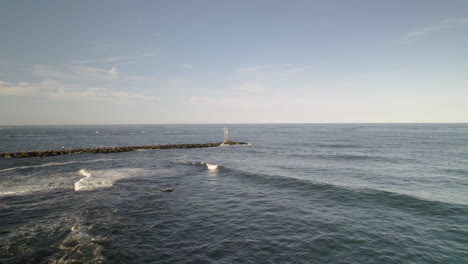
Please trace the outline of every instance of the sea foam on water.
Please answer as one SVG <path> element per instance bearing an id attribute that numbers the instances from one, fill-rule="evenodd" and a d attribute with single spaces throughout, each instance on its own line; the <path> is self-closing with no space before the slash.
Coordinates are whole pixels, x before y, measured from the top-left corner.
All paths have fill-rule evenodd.
<path id="1" fill-rule="evenodd" d="M 215 170 L 217 169 L 219 165 L 217 164 L 211 164 L 203 162 L 201 162 L 201 164 L 206 166 L 208 170 Z"/>
<path id="2" fill-rule="evenodd" d="M 60 251 L 59 254 L 60 258 L 51 261 L 50 263 L 55 264 L 82 263 L 103 263 L 105 259 L 102 253 L 103 247 L 98 244 L 106 239 L 99 237 L 95 237 L 90 234 L 90 230 L 94 227 L 91 225 L 78 224 L 73 226 L 70 230 L 70 234 L 65 238 L 59 246 Z"/>
<path id="3" fill-rule="evenodd" d="M 136 168 L 128 168 L 124 169 L 115 169 L 101 170 L 97 170 L 90 172 L 85 169 L 80 169 L 79 174 L 85 177 L 79 180 L 80 181 L 75 182 L 74 187 L 75 191 L 87 191 L 94 190 L 102 188 L 107 188 L 113 186 L 115 182 L 121 179 L 142 175 L 145 171 L 144 169 Z"/>

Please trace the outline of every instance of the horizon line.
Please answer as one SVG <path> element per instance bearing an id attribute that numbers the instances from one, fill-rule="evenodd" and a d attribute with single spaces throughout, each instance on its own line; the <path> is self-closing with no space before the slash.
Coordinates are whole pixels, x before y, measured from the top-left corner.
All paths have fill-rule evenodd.
<path id="1" fill-rule="evenodd" d="M 9 124 L 0 124 L 0 128 L 5 127 L 34 126 L 104 126 L 127 125 L 260 125 L 289 124 L 468 124 L 468 122 L 287 122 L 269 123 L 271 122 L 259 123 L 252 122 L 244 123 L 238 123 L 232 122 L 234 123 L 114 123 L 104 124 L 100 123 L 92 124 L 34 124 L 15 124 L 17 125 Z"/>

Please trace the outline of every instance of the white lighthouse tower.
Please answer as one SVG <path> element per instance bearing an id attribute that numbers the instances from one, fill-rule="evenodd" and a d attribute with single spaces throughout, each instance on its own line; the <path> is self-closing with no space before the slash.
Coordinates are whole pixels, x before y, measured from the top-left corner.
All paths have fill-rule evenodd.
<path id="1" fill-rule="evenodd" d="M 226 128 L 224 128 L 224 137 L 223 144 L 228 144 L 229 140 L 229 135 L 228 137 L 229 133 L 229 130 Z"/>

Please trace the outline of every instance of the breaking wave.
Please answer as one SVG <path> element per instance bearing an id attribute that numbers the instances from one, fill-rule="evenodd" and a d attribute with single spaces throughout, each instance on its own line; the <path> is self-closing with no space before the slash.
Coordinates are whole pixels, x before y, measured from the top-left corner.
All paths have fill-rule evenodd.
<path id="1" fill-rule="evenodd" d="M 288 188 L 307 193 L 319 193 L 329 200 L 331 199 L 345 203 L 372 203 L 380 205 L 385 205 L 391 207 L 396 207 L 413 211 L 420 211 L 423 213 L 430 213 L 440 215 L 448 215 L 455 217 L 464 215 L 468 212 L 464 201 L 457 202 L 432 199 L 414 194 L 410 194 L 376 188 L 356 188 L 324 182 L 317 182 L 312 180 L 288 177 L 278 175 L 258 174 L 244 171 L 240 169 L 229 168 L 223 167 L 224 171 L 229 173 L 234 176 L 248 179 L 253 181 L 258 184 L 266 184 L 282 188 Z"/>
<path id="2" fill-rule="evenodd" d="M 144 174 L 146 170 L 138 168 L 128 168 L 124 169 L 97 170 L 90 171 L 82 169 L 77 173 L 85 177 L 74 183 L 74 187 L 75 191 L 89 191 L 98 189 L 112 187 L 117 180 L 138 176 Z"/>
<path id="3" fill-rule="evenodd" d="M 214 170 L 218 169 L 219 165 L 217 164 L 211 164 L 203 162 L 201 162 L 201 164 L 206 166 L 208 170 Z"/>

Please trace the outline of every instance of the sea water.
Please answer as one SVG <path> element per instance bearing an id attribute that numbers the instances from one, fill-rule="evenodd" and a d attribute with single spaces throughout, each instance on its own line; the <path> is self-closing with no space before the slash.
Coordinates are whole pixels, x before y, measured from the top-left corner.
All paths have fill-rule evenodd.
<path id="1" fill-rule="evenodd" d="M 58 156 L 0 160 L 0 263 L 468 263 L 468 124 L 247 124 L 243 125 L 157 125 L 0 127 L 0 152 L 87 147 L 220 142 L 223 137 L 223 127 L 229 127 L 231 140 L 251 143 L 245 146 L 225 146 L 212 148 L 153 150 L 103 154 L 74 154 Z"/>

